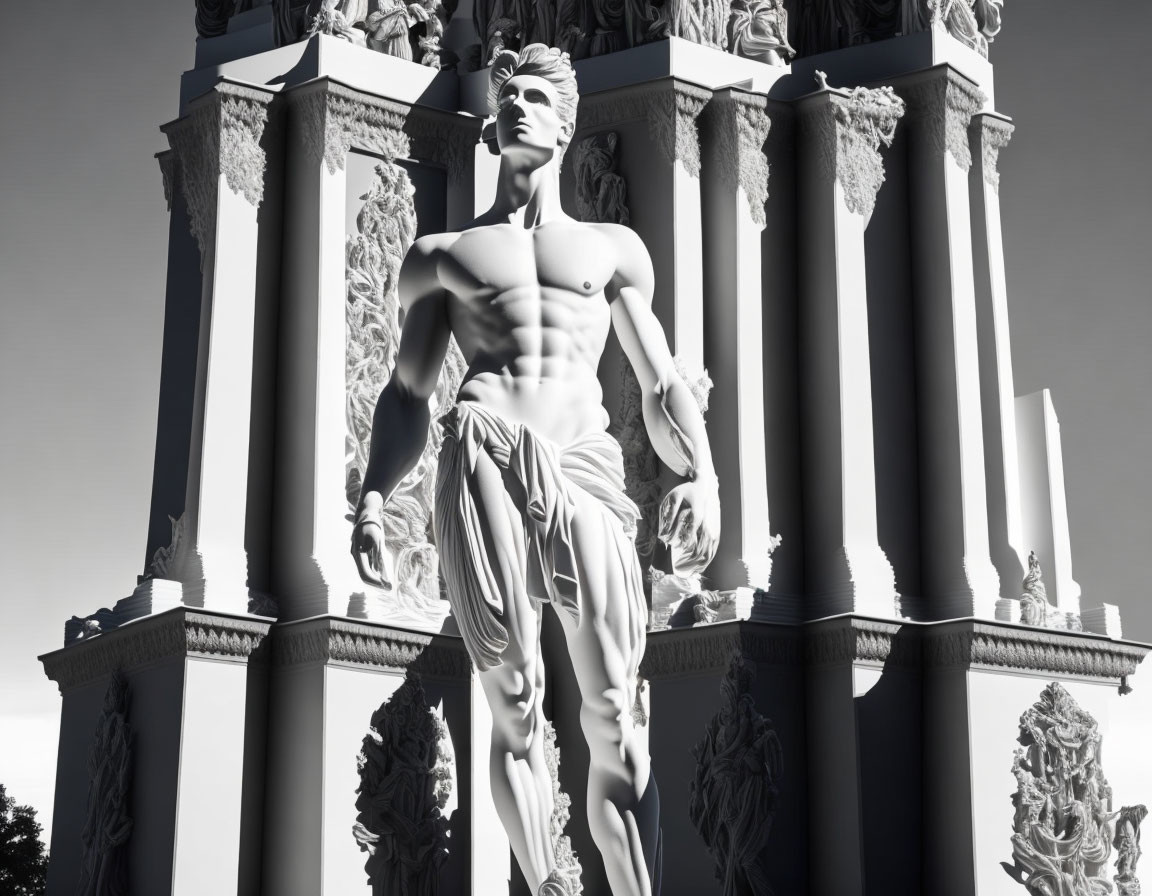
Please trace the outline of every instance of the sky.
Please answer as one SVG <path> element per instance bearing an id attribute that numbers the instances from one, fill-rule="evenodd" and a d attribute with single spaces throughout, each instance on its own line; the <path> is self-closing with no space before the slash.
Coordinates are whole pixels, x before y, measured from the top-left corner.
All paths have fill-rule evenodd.
<path id="1" fill-rule="evenodd" d="M 8 15 L 0 37 L 0 331 L 0 696 L 0 780 L 19 803 L 31 803 L 49 824 L 61 698 L 35 658 L 62 645 L 64 619 L 110 605 L 130 593 L 143 566 L 156 425 L 168 220 L 155 153 L 167 147 L 157 126 L 176 117 L 179 75 L 193 63 L 195 3 L 57 0 L 48 16 Z M 1083 589 L 1083 605 L 1118 604 L 1127 637 L 1152 641 L 1152 605 L 1147 598 L 1146 554 L 1152 532 L 1152 483 L 1145 466 L 1152 453 L 1152 233 L 1152 178 L 1145 158 L 1152 143 L 1152 118 L 1133 88 L 1143 83 L 1146 35 L 1152 31 L 1152 5 L 1126 0 L 1008 0 L 1001 35 L 992 46 L 998 110 L 1015 118 L 1017 132 L 999 162 L 1016 392 L 1051 388 L 1061 427 L 1075 577 Z"/>

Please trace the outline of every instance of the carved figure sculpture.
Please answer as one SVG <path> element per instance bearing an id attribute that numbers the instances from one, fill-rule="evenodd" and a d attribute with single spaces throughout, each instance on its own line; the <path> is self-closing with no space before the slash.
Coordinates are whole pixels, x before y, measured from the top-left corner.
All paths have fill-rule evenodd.
<path id="1" fill-rule="evenodd" d="M 350 511 L 355 512 L 369 458 L 375 402 L 394 368 L 400 343 L 401 319 L 397 291 L 401 264 L 416 235 L 416 219 L 412 200 L 413 188 L 405 171 L 398 165 L 384 162 L 375 168 L 376 178 L 357 217 L 357 235 L 348 238 L 346 247 L 347 333 L 346 364 L 347 486 Z M 383 510 L 382 519 L 389 551 L 382 557 L 385 573 L 383 580 L 392 590 L 391 610 L 399 618 L 432 623 L 441 619 L 437 552 L 430 540 L 436 464 L 444 429 L 437 423 L 432 423 L 427 444 L 415 466 L 394 491 Z M 436 412 L 443 413 L 451 406 L 466 367 L 456 343 L 451 340 L 433 398 Z"/>
<path id="2" fill-rule="evenodd" d="M 691 789 L 688 815 L 711 853 L 717 878 L 722 883 L 724 896 L 770 896 L 772 891 L 760 855 L 770 836 L 782 767 L 781 745 L 770 721 L 756 710 L 750 690 L 755 670 L 736 654 L 721 685 L 722 704 L 693 753 L 698 765 Z"/>
<path id="3" fill-rule="evenodd" d="M 1141 889 L 1139 881 L 1135 876 L 1136 866 L 1142 852 L 1140 846 L 1140 827 L 1148 812 L 1144 805 L 1125 806 L 1117 816 L 1113 845 L 1117 852 L 1117 860 L 1115 864 L 1117 871 L 1115 879 L 1119 896 L 1139 896 Z"/>
<path id="4" fill-rule="evenodd" d="M 732 0 L 731 13 L 728 24 L 728 48 L 734 54 L 776 66 L 786 65 L 797 54 L 787 40 L 788 16 L 783 0 Z"/>
<path id="5" fill-rule="evenodd" d="M 353 23 L 345 14 L 342 8 L 343 0 L 322 0 L 321 5 L 311 23 L 306 36 L 310 37 L 320 33 L 340 38 L 361 46 L 365 45 L 365 36 L 363 31 L 352 27 Z"/>
<path id="6" fill-rule="evenodd" d="M 1033 550 L 1028 557 L 1028 570 L 1023 581 L 1023 592 L 1021 596 L 1021 620 L 1025 625 L 1047 626 L 1049 612 L 1052 608 L 1047 598 L 1046 589 L 1042 580 L 1042 572 L 1038 558 Z"/>
<path id="7" fill-rule="evenodd" d="M 412 245 L 401 272 L 399 296 L 406 313 L 395 369 L 376 406 L 370 457 L 353 531 L 353 551 L 362 578 L 379 582 L 384 541 L 383 504 L 424 452 L 435 385 L 451 334 L 456 336 L 468 365 L 440 454 L 434 521 L 447 595 L 493 713 L 491 776 L 494 800 L 525 878 L 537 893 L 564 892 L 551 840 L 552 785 L 544 755 L 540 629 L 543 606 L 552 603 L 562 624 L 583 702 L 582 726 L 590 751 L 587 817 L 615 896 L 650 893 L 658 838 L 658 803 L 647 747 L 632 721 L 646 610 L 634 542 L 636 507 L 624 494 L 620 447 L 609 435 L 596 370 L 611 325 L 638 376 L 650 439 L 666 463 L 687 480 L 668 493 L 663 533 L 683 568 L 702 569 L 715 554 L 719 528 L 719 492 L 702 418 L 692 393 L 678 374 L 652 309 L 653 273 L 648 253 L 636 234 L 618 225 L 577 223 L 560 206 L 559 165 L 575 128 L 576 81 L 566 53 L 532 44 L 520 54 L 500 53 L 492 67 L 489 97 L 501 159 L 494 206 L 458 232 L 425 236 Z"/>
<path id="8" fill-rule="evenodd" d="M 370 854 L 365 866 L 374 896 L 435 896 L 439 887 L 439 870 L 448 857 L 448 815 L 454 784 L 454 758 L 446 724 L 437 712 L 430 707 L 418 675 L 409 669 L 403 683 L 373 715 L 357 763 L 361 781 L 356 802 L 358 816 L 352 832 L 361 849 Z"/>
<path id="9" fill-rule="evenodd" d="M 902 16 L 904 34 L 934 28 L 943 29 L 954 38 L 987 57 L 989 44 L 1000 31 L 1003 0 L 905 0 Z"/>
<path id="10" fill-rule="evenodd" d="M 1012 842 L 1014 867 L 1005 869 L 1035 896 L 1102 896 L 1113 891 L 1105 872 L 1114 845 L 1118 851 L 1116 882 L 1122 896 L 1140 891 L 1133 872 L 1139 853 L 1139 824 L 1146 812 L 1143 806 L 1125 807 L 1118 812 L 1112 812 L 1112 791 L 1100 767 L 1101 738 L 1095 718 L 1085 712 L 1059 683 L 1054 682 L 1045 688 L 1039 700 L 1021 716 L 1019 741 L 1023 748 L 1016 751 L 1012 768 L 1017 784 Z"/>
<path id="11" fill-rule="evenodd" d="M 127 863 L 124 848 L 132 832 L 133 820 L 128 814 L 132 769 L 131 731 L 126 718 L 128 706 L 128 682 L 118 669 L 112 674 L 88 759 L 89 786 L 85 824 L 81 832 L 82 851 L 80 879 L 76 892 L 79 896 L 117 896 L 128 893 Z"/>

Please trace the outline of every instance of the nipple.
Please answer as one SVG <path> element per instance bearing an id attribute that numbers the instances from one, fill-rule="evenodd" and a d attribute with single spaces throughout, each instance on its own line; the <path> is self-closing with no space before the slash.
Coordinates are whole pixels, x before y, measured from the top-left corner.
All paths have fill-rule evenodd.
<path id="1" fill-rule="evenodd" d="M 583 288 L 587 290 L 591 288 L 591 285 L 589 281 L 585 281 L 583 285 Z"/>

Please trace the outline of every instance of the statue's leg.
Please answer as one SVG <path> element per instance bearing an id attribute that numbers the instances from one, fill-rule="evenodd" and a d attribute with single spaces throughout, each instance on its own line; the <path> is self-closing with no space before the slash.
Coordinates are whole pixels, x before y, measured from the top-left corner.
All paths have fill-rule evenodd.
<path id="1" fill-rule="evenodd" d="M 651 886 L 644 842 L 651 801 L 643 801 L 650 783 L 650 761 L 645 734 L 635 727 L 631 713 L 635 698 L 639 664 L 644 648 L 646 616 L 638 561 L 633 543 L 624 537 L 617 521 L 607 518 L 602 508 L 588 498 L 588 507 L 580 506 L 573 521 L 573 538 L 581 585 L 580 623 L 560 610 L 575 673 L 582 695 L 581 723 L 590 753 L 587 813 L 590 831 L 602 856 L 613 896 L 650 896 Z"/>
<path id="2" fill-rule="evenodd" d="M 498 664 L 478 674 L 493 716 L 490 775 L 494 803 L 528 885 L 534 893 L 555 865 L 550 828 L 553 805 L 551 777 L 544 757 L 543 710 L 544 668 L 539 652 L 541 619 L 539 606 L 529 598 L 525 585 L 526 550 L 522 519 L 503 482 L 501 470 L 486 454 L 479 454 L 473 480 L 479 499 L 476 506 L 482 517 L 486 536 L 484 543 L 499 585 L 504 611 L 500 621 L 507 630 L 509 642 Z"/>

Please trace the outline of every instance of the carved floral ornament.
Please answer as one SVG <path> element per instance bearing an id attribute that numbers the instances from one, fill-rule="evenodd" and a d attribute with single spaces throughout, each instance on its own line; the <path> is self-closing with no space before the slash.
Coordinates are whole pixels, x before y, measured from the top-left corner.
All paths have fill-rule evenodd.
<path id="1" fill-rule="evenodd" d="M 718 154 L 718 172 L 729 184 L 737 184 L 745 192 L 753 220 L 762 231 L 766 225 L 764 204 L 768 199 L 770 167 L 763 149 L 772 125 L 767 110 L 767 101 L 763 96 L 733 91 L 716 94 L 709 106 L 709 116 Z"/>
<path id="2" fill-rule="evenodd" d="M 279 665 L 297 665 L 311 663 L 343 663 L 394 672 L 402 672 L 413 669 L 425 677 L 467 680 L 471 666 L 463 644 L 457 639 L 435 638 L 429 635 L 338 619 L 322 619 L 278 626 L 273 644 L 273 661 Z"/>
<path id="3" fill-rule="evenodd" d="M 255 208 L 259 207 L 263 197 L 266 160 L 261 141 L 268 118 L 268 109 L 272 96 L 271 92 L 222 81 L 205 95 L 192 101 L 187 115 L 164 127 L 175 159 L 175 177 L 166 174 L 166 183 L 176 182 L 184 195 L 192 231 L 200 247 L 202 260 L 214 237 L 220 175 L 224 176 L 228 187 Z M 161 161 L 162 173 L 166 163 Z"/>
<path id="4" fill-rule="evenodd" d="M 856 87 L 851 92 L 829 88 L 822 74 L 817 72 L 818 82 L 826 91 L 820 104 L 808 111 L 802 121 L 814 144 L 817 162 L 824 177 L 834 178 L 840 183 L 848 210 L 868 219 L 873 211 L 877 194 L 885 178 L 883 161 L 879 149 L 881 145 L 890 146 L 894 138 L 897 125 L 905 112 L 905 104 L 889 86 L 873 89 Z"/>
<path id="5" fill-rule="evenodd" d="M 357 91 L 325 78 L 289 94 L 297 131 L 309 159 L 318 162 L 322 159 L 330 175 L 344 169 L 348 152 L 354 148 L 378 154 L 388 161 L 409 155 L 409 140 L 403 129 L 410 107 Z"/>
<path id="6" fill-rule="evenodd" d="M 927 78 L 912 84 L 901 91 L 908 105 L 910 120 L 916 122 L 916 128 L 927 140 L 934 157 L 950 155 L 955 163 L 966 172 L 971 168 L 972 156 L 968 132 L 972 119 L 986 104 L 986 96 L 976 85 L 949 67 L 943 67 L 942 71 L 934 72 Z"/>
<path id="7" fill-rule="evenodd" d="M 698 177 L 700 172 L 700 149 L 697 120 L 712 94 L 707 89 L 673 79 L 666 79 L 648 84 L 589 95 L 581 98 L 578 111 L 577 132 L 585 132 L 634 120 L 645 120 L 649 136 L 667 163 L 674 164 L 679 160 L 691 176 Z"/>
<path id="8" fill-rule="evenodd" d="M 1015 129 L 1013 124 L 1003 119 L 985 114 L 974 117 L 971 128 L 973 139 L 978 140 L 981 153 L 982 173 L 985 181 L 998 193 L 1000 180 L 998 165 L 1000 151 L 1008 145 Z"/>

